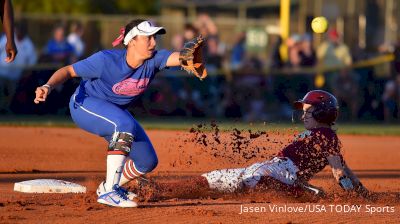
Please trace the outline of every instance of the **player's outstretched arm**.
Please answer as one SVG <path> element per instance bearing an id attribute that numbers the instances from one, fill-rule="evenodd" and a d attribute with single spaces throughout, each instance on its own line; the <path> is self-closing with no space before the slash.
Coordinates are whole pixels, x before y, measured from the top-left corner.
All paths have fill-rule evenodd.
<path id="1" fill-rule="evenodd" d="M 354 186 L 352 181 L 348 174 L 346 173 L 341 159 L 338 155 L 330 155 L 332 156 L 328 156 L 327 159 L 331 167 L 333 175 L 336 180 L 343 189 L 348 191 L 353 190 Z"/>
<path id="2" fill-rule="evenodd" d="M 12 62 L 15 58 L 17 54 L 17 49 L 14 40 L 14 19 L 12 5 L 11 0 L 0 0 L 0 14 L 3 25 L 3 28 L 6 35 L 7 39 L 6 47 L 5 47 L 7 58 L 6 56 L 5 60 L 7 63 Z"/>
<path id="3" fill-rule="evenodd" d="M 50 78 L 46 84 L 38 87 L 37 88 L 35 92 L 36 96 L 34 100 L 35 103 L 38 104 L 41 102 L 45 102 L 47 98 L 51 91 L 54 87 L 63 83 L 69 79 L 77 76 L 72 66 L 70 65 L 62 68 L 56 71 Z"/>
<path id="4" fill-rule="evenodd" d="M 180 52 L 173 52 L 168 58 L 166 65 L 167 67 L 171 67 L 180 66 L 180 63 L 179 58 Z"/>
<path id="5" fill-rule="evenodd" d="M 366 188 L 364 187 L 360 181 L 352 171 L 346 164 L 344 161 L 342 165 L 342 162 L 340 157 L 336 155 L 332 155 L 332 156 L 327 157 L 329 163 L 332 169 L 333 175 L 339 184 L 344 190 L 349 191 L 354 191 L 358 193 L 363 195 L 367 193 L 368 192 Z"/>
<path id="6" fill-rule="evenodd" d="M 348 175 L 352 181 L 354 186 L 354 191 L 358 193 L 358 194 L 363 196 L 367 196 L 369 192 L 367 188 L 365 188 L 359 179 L 354 173 L 347 165 L 345 162 L 344 166 L 344 170 Z"/>

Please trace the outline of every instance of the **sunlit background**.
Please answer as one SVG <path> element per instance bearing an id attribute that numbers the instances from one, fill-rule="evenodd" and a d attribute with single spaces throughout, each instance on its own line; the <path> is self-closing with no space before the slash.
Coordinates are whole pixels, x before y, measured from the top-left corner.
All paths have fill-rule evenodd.
<path id="1" fill-rule="evenodd" d="M 17 44 L 23 41 L 31 41 L 33 48 L 20 44 L 16 62 L 7 65 L 2 59 L 0 63 L 0 116 L 2 121 L 32 119 L 32 115 L 55 119 L 69 119 L 68 101 L 74 89 L 79 83 L 79 79 L 69 81 L 54 90 L 44 105 L 35 105 L 33 101 L 35 88 L 45 83 L 55 70 L 65 65 L 73 63 L 103 49 L 112 48 L 111 42 L 118 36 L 120 28 L 133 19 L 144 18 L 166 28 L 167 34 L 158 38 L 158 47 L 179 51 L 185 41 L 200 33 L 206 37 L 204 56 L 210 76 L 202 82 L 178 68 L 171 68 L 161 72 L 141 99 L 129 108 L 139 118 L 165 117 L 180 118 L 233 120 L 246 122 L 289 123 L 292 112 L 291 103 L 300 98 L 308 91 L 316 88 L 330 91 L 338 97 L 341 107 L 339 121 L 343 123 L 400 123 L 400 42 L 398 25 L 400 20 L 400 3 L 394 0 L 368 0 L 364 1 L 350 0 L 201 0 L 160 0 L 156 1 L 124 0 L 109 1 L 105 0 L 13 0 Z M 55 56 L 48 48 L 48 41 L 55 38 L 71 45 L 73 50 L 66 50 L 62 57 Z M 315 16 L 325 16 L 329 22 L 329 30 L 323 34 L 312 33 L 310 22 Z M 4 41 L 0 41 L 1 56 L 4 56 Z"/>

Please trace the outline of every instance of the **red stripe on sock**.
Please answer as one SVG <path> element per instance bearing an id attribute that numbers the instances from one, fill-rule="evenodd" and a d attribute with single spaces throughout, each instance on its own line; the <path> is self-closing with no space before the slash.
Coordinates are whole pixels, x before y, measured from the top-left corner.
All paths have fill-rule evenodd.
<path id="1" fill-rule="evenodd" d="M 135 169 L 134 162 L 131 160 L 128 161 L 129 169 L 132 173 L 133 172 L 134 175 L 138 177 L 143 175 L 141 174 Z"/>
<path id="2" fill-rule="evenodd" d="M 123 174 L 125 178 L 129 180 L 133 179 L 133 176 L 129 173 L 127 169 L 128 169 L 127 162 L 129 161 L 126 161 L 124 165 Z"/>
<path id="3" fill-rule="evenodd" d="M 131 180 L 132 179 L 133 179 L 137 176 L 130 170 L 129 166 L 129 162 L 132 160 L 128 159 L 125 164 L 124 167 L 123 173 L 124 173 L 126 178 Z"/>
<path id="4" fill-rule="evenodd" d="M 126 179 L 130 180 L 133 178 L 127 175 L 130 175 L 128 174 L 127 174 L 125 169 L 124 168 L 123 174 Z"/>

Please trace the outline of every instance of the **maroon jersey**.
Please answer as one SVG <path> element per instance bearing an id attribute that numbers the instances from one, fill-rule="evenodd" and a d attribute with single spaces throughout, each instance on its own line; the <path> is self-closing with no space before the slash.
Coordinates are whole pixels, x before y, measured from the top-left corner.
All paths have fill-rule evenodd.
<path id="1" fill-rule="evenodd" d="M 300 170 L 297 174 L 299 178 L 308 181 L 315 174 L 322 170 L 325 166 L 329 164 L 327 158 L 330 155 L 339 155 L 343 161 L 340 151 L 341 147 L 341 143 L 336 134 L 331 128 L 317 128 L 308 130 L 299 134 L 293 142 L 281 150 L 277 155 L 281 157 L 289 157 Z"/>

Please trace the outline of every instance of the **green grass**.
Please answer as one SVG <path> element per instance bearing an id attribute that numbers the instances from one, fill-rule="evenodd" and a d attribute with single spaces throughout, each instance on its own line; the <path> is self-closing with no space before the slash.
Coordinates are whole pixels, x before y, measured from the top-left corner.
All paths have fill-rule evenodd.
<path id="1" fill-rule="evenodd" d="M 36 116 L 0 116 L 0 126 L 17 126 L 48 127 L 76 127 L 70 117 L 66 116 Z M 163 117 L 161 118 L 145 118 L 147 119 L 138 118 L 138 120 L 143 127 L 147 130 L 188 130 L 193 127 L 197 127 L 198 124 L 205 124 L 209 129 L 212 121 L 209 119 L 174 118 Z M 367 123 L 345 123 L 336 125 L 339 134 L 364 135 L 374 135 L 381 136 L 385 135 L 400 136 L 400 124 Z M 274 123 L 262 122 L 250 123 L 228 120 L 222 120 L 217 122 L 219 129 L 223 131 L 231 130 L 235 128 L 242 130 L 250 129 L 253 131 L 266 131 L 288 129 L 299 131 L 303 130 L 302 124 L 282 123 Z"/>
<path id="2" fill-rule="evenodd" d="M 378 123 L 374 124 L 346 124 L 338 125 L 337 129 L 339 134 L 361 135 L 369 135 L 382 136 L 389 135 L 396 136 L 400 136 L 400 125 L 398 124 L 391 124 Z"/>

